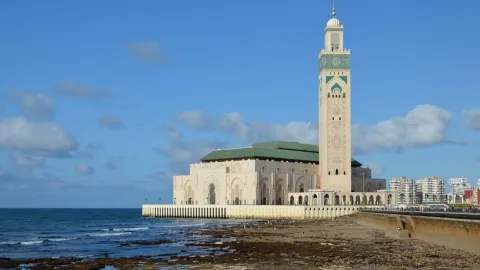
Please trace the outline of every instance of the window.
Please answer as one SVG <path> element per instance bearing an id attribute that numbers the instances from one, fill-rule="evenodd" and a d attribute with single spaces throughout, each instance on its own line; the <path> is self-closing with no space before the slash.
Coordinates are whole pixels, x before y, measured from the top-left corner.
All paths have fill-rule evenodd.
<path id="1" fill-rule="evenodd" d="M 343 174 L 346 175 L 346 171 L 344 171 Z"/>
<path id="2" fill-rule="evenodd" d="M 330 175 L 330 171 L 328 171 L 328 175 Z"/>
<path id="3" fill-rule="evenodd" d="M 338 175 L 339 173 L 337 168 L 335 171 L 335 175 Z"/>
<path id="4" fill-rule="evenodd" d="M 332 121 L 333 120 L 336 118 L 332 117 Z"/>
<path id="5" fill-rule="evenodd" d="M 265 167 L 262 167 L 262 172 L 265 172 Z"/>
<path id="6" fill-rule="evenodd" d="M 308 170 L 306 168 L 304 172 L 305 172 L 306 175 L 308 172 Z"/>
<path id="7" fill-rule="evenodd" d="M 346 96 L 345 92 L 344 94 L 343 92 L 343 98 L 347 97 Z"/>
<path id="8" fill-rule="evenodd" d="M 280 173 L 280 168 L 277 168 L 277 173 Z"/>
<path id="9" fill-rule="evenodd" d="M 291 170 L 292 172 L 293 175 L 295 172 L 295 170 L 294 169 Z"/>
<path id="10" fill-rule="evenodd" d="M 341 120 L 341 117 L 339 117 L 339 120 Z"/>
<path id="11" fill-rule="evenodd" d="M 327 96 L 327 98 L 330 98 L 330 93 L 328 93 Z"/>

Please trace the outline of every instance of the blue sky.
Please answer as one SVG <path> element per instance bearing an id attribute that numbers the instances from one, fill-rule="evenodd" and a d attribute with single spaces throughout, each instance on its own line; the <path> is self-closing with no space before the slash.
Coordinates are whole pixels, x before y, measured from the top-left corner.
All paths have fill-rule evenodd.
<path id="1" fill-rule="evenodd" d="M 279 139 L 316 143 L 318 53 L 323 45 L 323 31 L 331 11 L 331 1 L 306 1 L 268 0 L 262 1 L 178 0 L 172 1 L 7 1 L 0 3 L 0 75 L 0 207 L 139 207 L 147 198 L 149 202 L 172 202 L 171 175 L 187 173 L 188 165 L 212 149 L 247 146 L 253 142 Z M 345 28 L 345 46 L 352 50 L 352 96 L 355 157 L 373 168 L 377 176 L 389 178 L 402 175 L 416 179 L 430 174 L 444 178 L 465 176 L 473 183 L 479 178 L 480 108 L 477 76 L 480 59 L 478 30 L 480 23 L 478 1 L 463 1 L 462 5 L 449 1 L 352 1 L 336 0 L 337 16 Z"/>

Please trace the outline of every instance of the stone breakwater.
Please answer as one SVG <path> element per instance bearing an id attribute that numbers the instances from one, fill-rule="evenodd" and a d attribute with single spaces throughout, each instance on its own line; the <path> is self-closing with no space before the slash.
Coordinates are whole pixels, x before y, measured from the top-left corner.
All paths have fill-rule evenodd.
<path id="1" fill-rule="evenodd" d="M 142 257 L 118 259 L 101 258 L 90 261 L 46 260 L 32 262 L 32 269 L 52 269 L 56 266 L 61 266 L 65 269 L 101 269 L 108 264 L 123 269 L 138 269 L 138 265 L 143 265 L 142 269 L 157 269 L 161 266 L 170 265 L 183 266 L 187 265 L 194 269 L 415 269 L 419 268 L 468 269 L 477 269 L 480 264 L 480 257 L 466 252 L 437 245 L 433 245 L 417 239 L 397 239 L 388 236 L 384 230 L 380 230 L 358 224 L 355 217 L 342 217 L 335 220 L 272 220 L 261 222 L 250 223 L 233 227 L 225 227 L 210 231 L 194 231 L 190 234 L 212 235 L 212 241 L 189 244 L 211 248 L 211 255 L 219 251 L 226 252 L 222 255 L 212 256 L 184 256 L 180 254 L 172 255 L 168 258 Z M 18 261 L 8 265 L 12 267 L 18 267 Z M 0 258 L 0 269 L 6 266 Z"/>
<path id="2" fill-rule="evenodd" d="M 480 255 L 480 220 L 446 218 L 442 217 L 431 217 L 416 215 L 392 214 L 361 212 L 356 214 L 357 223 L 379 229 L 385 230 L 386 234 L 392 237 L 407 239 L 411 238 L 425 241 L 433 244 L 442 245 L 452 248 L 461 249 L 465 251 Z"/>

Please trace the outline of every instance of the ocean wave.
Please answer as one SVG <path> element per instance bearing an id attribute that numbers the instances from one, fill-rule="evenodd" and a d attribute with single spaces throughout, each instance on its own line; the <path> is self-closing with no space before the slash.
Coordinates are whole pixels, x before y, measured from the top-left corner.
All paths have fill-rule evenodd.
<path id="1" fill-rule="evenodd" d="M 17 244 L 29 246 L 30 245 L 36 245 L 41 244 L 47 241 L 54 242 L 59 242 L 72 240 L 79 239 L 77 238 L 51 238 L 47 239 L 38 239 L 23 241 L 6 241 L 0 242 L 0 246 L 3 245 L 19 245 Z"/>
<path id="2" fill-rule="evenodd" d="M 86 236 L 95 237 L 102 237 L 117 236 L 128 235 L 132 233 L 130 232 L 115 232 L 111 233 L 97 233 L 89 234 Z"/>
<path id="3" fill-rule="evenodd" d="M 103 231 L 127 231 L 125 232 L 132 231 L 147 230 L 150 228 L 148 227 L 133 227 L 129 228 L 113 228 L 103 229 Z"/>
<path id="4" fill-rule="evenodd" d="M 4 242 L 0 242 L 0 246 L 3 245 L 14 245 L 20 243 L 17 241 L 2 241 Z"/>
<path id="5" fill-rule="evenodd" d="M 33 240 L 31 241 L 21 241 L 20 244 L 23 245 L 35 245 L 43 243 L 43 240 Z"/>
<path id="6" fill-rule="evenodd" d="M 64 241 L 75 240 L 79 238 L 50 238 L 46 240 L 54 242 L 60 242 Z"/>

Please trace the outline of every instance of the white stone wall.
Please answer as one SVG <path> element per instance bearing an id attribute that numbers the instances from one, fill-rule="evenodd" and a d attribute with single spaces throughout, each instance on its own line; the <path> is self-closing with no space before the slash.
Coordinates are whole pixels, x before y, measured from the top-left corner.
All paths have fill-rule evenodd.
<path id="1" fill-rule="evenodd" d="M 190 174 L 186 175 L 174 176 L 173 190 L 174 204 L 180 205 L 185 204 L 204 205 L 208 204 L 225 205 L 239 204 L 243 205 L 272 204 L 284 204 L 288 192 L 300 191 L 301 188 L 306 191 L 317 186 L 317 175 L 318 165 L 311 164 L 256 160 L 243 160 L 239 161 L 232 161 L 190 164 Z M 214 192 L 209 191 L 214 187 Z M 214 199 L 212 194 L 215 194 Z"/>
<path id="2" fill-rule="evenodd" d="M 207 163 L 190 164 L 191 175 L 174 176 L 173 192 L 174 204 L 179 205 L 191 204 L 196 205 L 207 205 L 211 204 L 222 205 L 231 205 L 236 204 L 245 205 L 290 205 L 290 193 L 305 193 L 312 189 L 324 188 L 316 173 L 319 169 L 318 165 L 312 164 L 257 160 L 243 160 L 239 161 L 231 161 Z M 365 192 L 371 192 L 385 188 L 385 179 L 378 180 L 365 177 Z M 351 180 L 354 187 L 358 187 L 357 191 L 363 191 L 363 177 L 356 177 Z M 354 168 L 357 173 L 365 169 L 366 176 L 370 177 L 370 168 Z M 210 193 L 210 187 L 214 187 L 214 192 Z M 214 198 L 210 194 L 215 194 Z"/>

